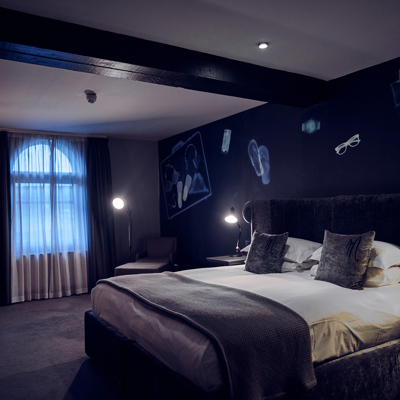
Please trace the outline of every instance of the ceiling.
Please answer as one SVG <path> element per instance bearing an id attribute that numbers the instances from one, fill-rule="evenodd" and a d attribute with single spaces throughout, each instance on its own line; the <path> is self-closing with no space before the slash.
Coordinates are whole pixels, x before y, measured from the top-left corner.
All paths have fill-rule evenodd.
<path id="1" fill-rule="evenodd" d="M 20 62 L 8 54 L 0 53 L 0 128 L 41 130 L 154 140 L 159 140 L 260 105 L 278 97 L 248 94 L 257 92 L 257 85 L 267 92 L 278 80 L 262 73 L 278 70 L 285 74 L 280 83 L 283 89 L 295 78 L 293 85 L 306 91 L 300 83 L 303 75 L 314 79 L 307 88 L 395 58 L 400 55 L 400 0 L 304 0 L 273 0 L 131 0 L 37 0 L 30 2 L 23 0 L 0 0 L 0 7 L 40 16 L 203 53 L 207 62 L 215 65 L 216 74 L 207 78 L 207 84 L 198 85 L 198 76 L 189 79 L 191 84 L 174 83 L 174 79 L 181 79 L 182 71 L 165 54 L 155 63 L 163 62 L 169 72 L 157 72 L 157 79 L 132 79 L 132 74 L 111 75 L 97 70 L 83 72 L 55 64 Z M 96 91 L 98 98 L 93 105 L 85 101 L 85 89 Z M 259 50 L 256 44 L 265 40 L 270 44 L 267 50 Z M 125 47 L 121 60 L 127 64 L 124 57 L 132 57 L 130 47 Z M 236 61 L 219 67 L 220 60 L 213 55 Z M 182 53 L 179 63 L 184 64 L 193 53 Z M 252 82 L 253 67 L 258 65 L 255 75 L 262 77 Z M 34 36 L 35 28 L 23 32 L 26 37 Z M 119 52 L 117 40 L 108 46 Z M 231 79 L 235 80 L 235 90 L 230 90 Z M 55 36 L 61 43 L 64 39 L 56 31 Z M 218 80 L 222 81 L 218 88 L 211 88 Z M 155 71 L 154 64 L 148 64 L 148 70 Z M 246 86 L 251 91 L 239 91 Z M 235 72 L 230 73 L 230 67 L 235 67 Z M 56 49 L 65 54 L 65 48 Z M 175 69 L 171 75 L 169 68 Z M 292 100 L 285 104 L 294 104 Z"/>

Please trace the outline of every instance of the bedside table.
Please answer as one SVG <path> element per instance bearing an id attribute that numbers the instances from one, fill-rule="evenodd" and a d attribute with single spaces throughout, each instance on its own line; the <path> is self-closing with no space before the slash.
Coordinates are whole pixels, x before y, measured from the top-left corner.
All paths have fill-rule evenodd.
<path id="1" fill-rule="evenodd" d="M 239 257 L 234 257 L 227 255 L 225 256 L 207 257 L 206 260 L 210 263 L 214 265 L 224 266 L 229 265 L 235 265 L 244 264 L 245 261 L 247 256 L 246 255 Z"/>

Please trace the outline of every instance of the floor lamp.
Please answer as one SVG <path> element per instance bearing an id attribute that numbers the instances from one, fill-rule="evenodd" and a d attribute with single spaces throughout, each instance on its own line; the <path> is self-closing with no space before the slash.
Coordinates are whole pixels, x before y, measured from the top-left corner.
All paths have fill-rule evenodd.
<path id="1" fill-rule="evenodd" d="M 132 229 L 132 221 L 131 210 L 128 203 L 127 198 L 123 198 L 126 200 L 125 201 L 120 198 L 115 198 L 112 203 L 113 205 L 116 209 L 120 209 L 124 208 L 126 202 L 126 204 L 128 217 L 128 261 L 129 263 L 131 259 L 132 239 L 132 235 L 131 237 Z"/>
<path id="2" fill-rule="evenodd" d="M 226 218 L 225 216 L 225 221 L 229 223 L 237 223 L 237 225 L 239 229 L 239 234 L 236 246 L 236 253 L 229 256 L 236 257 L 241 257 L 242 255 L 242 253 L 239 246 L 241 235 L 242 229 L 234 212 L 235 211 L 234 207 L 231 207 L 229 215 Z"/>

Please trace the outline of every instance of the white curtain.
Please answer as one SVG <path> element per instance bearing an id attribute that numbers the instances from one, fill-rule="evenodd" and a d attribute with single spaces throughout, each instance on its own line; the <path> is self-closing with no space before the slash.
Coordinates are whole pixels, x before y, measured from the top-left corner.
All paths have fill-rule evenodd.
<path id="1" fill-rule="evenodd" d="M 86 167 L 86 138 L 73 137 L 24 134 L 13 134 L 9 139 L 10 149 L 11 203 L 11 303 L 35 299 L 52 298 L 84 293 L 88 291 L 87 278 L 87 200 Z"/>

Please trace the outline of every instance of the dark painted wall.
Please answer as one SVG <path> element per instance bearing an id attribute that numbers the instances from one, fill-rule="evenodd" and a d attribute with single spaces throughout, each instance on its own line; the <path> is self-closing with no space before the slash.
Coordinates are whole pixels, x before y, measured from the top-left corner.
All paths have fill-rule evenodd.
<path id="1" fill-rule="evenodd" d="M 163 183 L 161 179 L 160 200 L 161 235 L 177 236 L 181 262 L 196 265 L 205 264 L 206 256 L 225 255 L 233 252 L 238 234 L 238 227 L 225 222 L 224 217 L 232 205 L 240 214 L 244 203 L 251 199 L 330 196 L 344 194 L 361 194 L 394 193 L 400 191 L 400 107 L 396 107 L 390 84 L 399 80 L 400 58 L 393 61 L 329 82 L 329 101 L 307 109 L 267 104 L 159 142 L 159 159 L 164 161 L 178 141 L 185 141 L 197 131 L 201 133 L 212 193 L 209 197 L 172 218 L 167 217 Z M 248 145 L 253 138 L 259 146 L 264 145 L 269 150 L 270 172 L 270 183 L 264 184 L 253 168 L 248 152 Z M 335 148 L 358 133 L 361 142 L 355 147 L 348 147 L 343 155 L 336 154 Z M 223 132 L 227 128 L 232 130 L 229 154 L 221 154 L 221 148 Z M 320 128 L 311 134 L 302 130 L 302 124 L 313 118 L 320 123 Z M 239 223 L 243 226 L 242 243 L 250 238 L 249 226 L 240 216 Z"/>
<path id="2" fill-rule="evenodd" d="M 160 236 L 159 207 L 158 159 L 157 143 L 148 141 L 130 140 L 113 138 L 109 140 L 109 146 L 114 197 L 127 197 L 132 213 L 132 247 L 131 260 L 134 261 L 136 252 L 141 251 L 143 247 L 143 239 L 147 237 Z M 118 210 L 114 209 L 114 221 L 116 241 L 116 247 L 117 265 L 125 264 L 128 260 L 128 216 L 125 209 Z"/>

